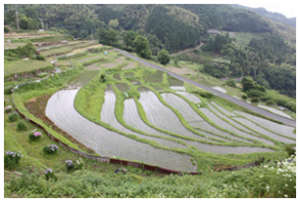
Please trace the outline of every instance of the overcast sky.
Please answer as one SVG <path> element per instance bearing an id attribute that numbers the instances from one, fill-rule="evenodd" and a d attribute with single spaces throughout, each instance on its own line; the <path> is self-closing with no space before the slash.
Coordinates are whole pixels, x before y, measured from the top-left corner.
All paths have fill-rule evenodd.
<path id="1" fill-rule="evenodd" d="M 265 8 L 267 11 L 280 13 L 286 16 L 287 18 L 296 17 L 296 8 L 297 6 L 295 1 L 295 3 L 291 2 L 288 2 L 284 4 L 273 3 L 273 4 L 264 3 L 254 2 L 252 4 L 251 0 L 250 2 L 241 1 L 241 2 L 237 4 L 239 4 L 244 6 L 256 8 L 261 7 Z M 273 1 L 269 1 L 267 2 L 271 2 Z"/>

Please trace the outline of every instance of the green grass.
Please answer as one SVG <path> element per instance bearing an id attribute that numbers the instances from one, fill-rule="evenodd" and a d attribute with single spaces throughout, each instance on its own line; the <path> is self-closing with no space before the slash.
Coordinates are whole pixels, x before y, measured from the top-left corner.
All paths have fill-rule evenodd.
<path id="1" fill-rule="evenodd" d="M 236 38 L 236 41 L 237 45 L 238 45 L 243 48 L 247 46 L 251 40 L 252 38 L 261 39 L 263 37 L 264 33 L 248 33 L 238 32 L 234 32 L 234 36 L 230 38 Z"/>
<path id="2" fill-rule="evenodd" d="M 35 70 L 49 66 L 51 66 L 51 63 L 48 61 L 27 60 L 9 61 L 4 60 L 4 75 L 8 75 L 16 73 L 26 72 L 30 71 Z"/>
<path id="3" fill-rule="evenodd" d="M 99 72 L 98 70 L 93 70 L 89 71 L 85 71 L 76 77 L 73 78 L 67 83 L 72 86 L 73 85 L 83 85 L 85 84 L 94 78 Z"/>

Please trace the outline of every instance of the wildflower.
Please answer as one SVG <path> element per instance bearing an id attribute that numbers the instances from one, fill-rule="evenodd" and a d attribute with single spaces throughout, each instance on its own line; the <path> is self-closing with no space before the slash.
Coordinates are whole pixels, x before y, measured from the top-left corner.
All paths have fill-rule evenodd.
<path id="1" fill-rule="evenodd" d="M 263 175 L 261 175 L 260 178 L 263 178 Z"/>
<path id="2" fill-rule="evenodd" d="M 267 192 L 269 192 L 269 188 L 270 188 L 268 184 L 266 187 Z"/>
<path id="3" fill-rule="evenodd" d="M 23 155 L 20 156 L 23 157 Z"/>
<path id="4" fill-rule="evenodd" d="M 288 184 L 285 184 L 286 187 L 288 187 Z"/>
<path id="5" fill-rule="evenodd" d="M 288 198 L 288 195 L 286 194 L 283 196 L 286 198 Z"/>

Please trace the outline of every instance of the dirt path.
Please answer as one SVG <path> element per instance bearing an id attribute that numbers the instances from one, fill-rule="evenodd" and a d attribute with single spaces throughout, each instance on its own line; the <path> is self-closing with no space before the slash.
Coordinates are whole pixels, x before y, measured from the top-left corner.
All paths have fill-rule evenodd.
<path id="1" fill-rule="evenodd" d="M 192 51 L 199 48 L 204 44 L 202 42 L 201 44 L 193 48 L 187 49 L 184 50 L 177 53 L 171 54 L 171 56 L 175 56 L 180 54 Z"/>

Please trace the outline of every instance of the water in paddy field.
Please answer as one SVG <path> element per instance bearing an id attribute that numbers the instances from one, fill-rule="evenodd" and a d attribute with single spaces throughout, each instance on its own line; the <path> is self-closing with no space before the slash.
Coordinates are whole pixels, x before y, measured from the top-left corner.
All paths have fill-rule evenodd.
<path id="1" fill-rule="evenodd" d="M 46 115 L 52 122 L 77 140 L 93 150 L 100 155 L 110 157 L 114 156 L 125 159 L 144 162 L 153 165 L 158 165 L 164 168 L 188 172 L 192 172 L 196 171 L 196 167 L 191 164 L 190 160 L 192 157 L 188 155 L 161 149 L 148 145 L 126 137 L 115 132 L 109 130 L 88 120 L 79 114 L 74 107 L 73 103 L 78 90 L 78 89 L 74 90 L 61 90 L 54 94 L 49 100 L 46 107 Z"/>

